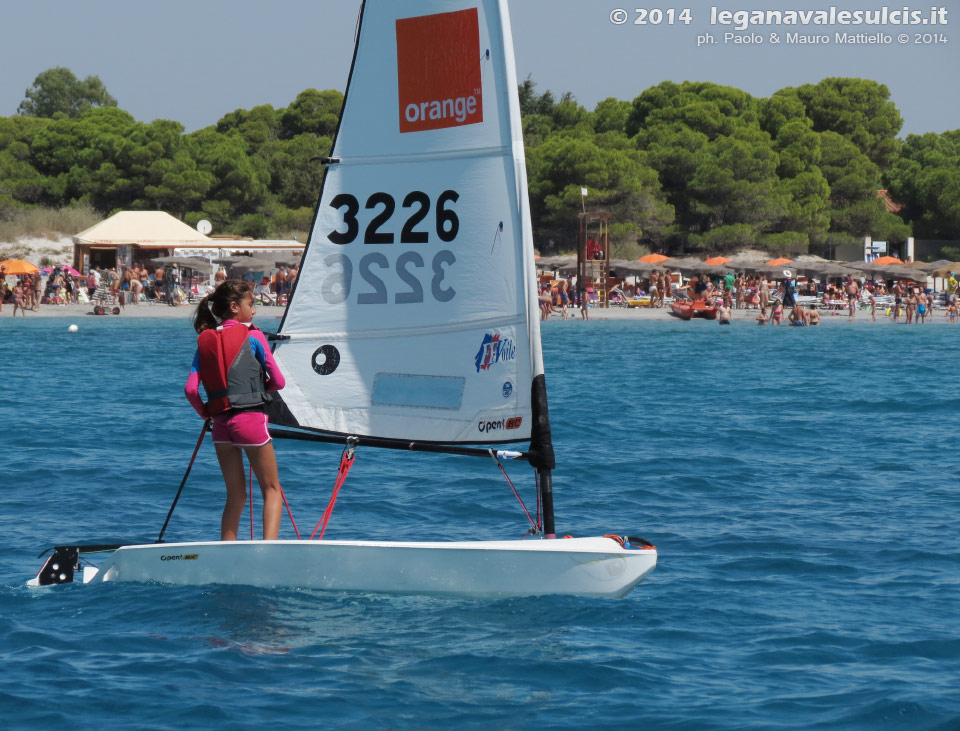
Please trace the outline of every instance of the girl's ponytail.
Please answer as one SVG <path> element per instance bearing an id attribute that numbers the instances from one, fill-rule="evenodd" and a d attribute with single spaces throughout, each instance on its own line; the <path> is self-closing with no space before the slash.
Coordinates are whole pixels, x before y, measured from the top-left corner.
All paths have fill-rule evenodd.
<path id="1" fill-rule="evenodd" d="M 223 282 L 211 293 L 201 299 L 193 316 L 193 324 L 196 332 L 200 333 L 206 330 L 218 327 L 221 322 L 230 318 L 231 312 L 230 304 L 234 302 L 239 303 L 244 297 L 253 292 L 251 285 L 243 280 L 228 280 Z"/>
<path id="2" fill-rule="evenodd" d="M 211 297 L 213 296 L 208 294 L 201 299 L 193 316 L 193 324 L 197 334 L 209 329 L 216 328 L 219 324 L 211 309 Z"/>

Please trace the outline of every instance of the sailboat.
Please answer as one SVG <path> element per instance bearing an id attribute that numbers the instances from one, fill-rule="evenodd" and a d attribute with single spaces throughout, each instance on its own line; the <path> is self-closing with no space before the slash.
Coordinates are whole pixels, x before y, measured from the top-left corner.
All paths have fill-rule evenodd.
<path id="1" fill-rule="evenodd" d="M 345 444 L 345 452 L 368 446 L 528 462 L 536 472 L 538 511 L 524 540 L 401 542 L 358 540 L 286 540 L 57 547 L 31 584 L 63 583 L 78 573 L 84 582 L 147 581 L 186 585 L 214 583 L 330 590 L 494 597 L 560 594 L 623 597 L 655 567 L 658 552 L 649 542 L 628 536 L 556 537 L 552 482 L 554 463 L 541 347 L 534 257 L 514 55 L 506 0 L 364 0 L 343 109 L 326 173 L 300 275 L 273 340 L 274 356 L 288 383 L 270 407 L 271 434 L 277 438 Z M 100 557 L 98 567 L 82 563 Z"/>

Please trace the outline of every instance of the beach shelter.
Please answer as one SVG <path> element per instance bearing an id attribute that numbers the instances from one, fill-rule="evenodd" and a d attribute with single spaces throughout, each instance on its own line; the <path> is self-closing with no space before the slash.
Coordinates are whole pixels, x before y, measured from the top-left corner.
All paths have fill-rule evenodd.
<path id="1" fill-rule="evenodd" d="M 658 264 L 670 258 L 664 255 L 660 254 L 649 254 L 638 258 L 638 261 L 647 263 L 652 264 Z"/>
<path id="2" fill-rule="evenodd" d="M 74 266 L 85 273 L 92 267 L 100 266 L 105 268 L 128 267 L 134 262 L 142 262 L 172 253 L 175 248 L 189 246 L 217 247 L 214 241 L 168 213 L 160 211 L 121 211 L 73 236 L 74 248 Z"/>
<path id="3" fill-rule="evenodd" d="M 788 258 L 781 257 L 766 261 L 766 264 L 773 267 L 781 267 L 787 264 L 791 264 L 793 260 Z"/>
<path id="4" fill-rule="evenodd" d="M 705 260 L 704 264 L 711 266 L 722 266 L 732 261 L 730 258 L 722 256 L 715 256 L 709 258 Z"/>
<path id="5" fill-rule="evenodd" d="M 13 275 L 30 274 L 39 271 L 38 267 L 27 261 L 16 259 L 11 259 L 0 261 L 0 267 L 7 267 L 3 272 L 6 275 Z"/>

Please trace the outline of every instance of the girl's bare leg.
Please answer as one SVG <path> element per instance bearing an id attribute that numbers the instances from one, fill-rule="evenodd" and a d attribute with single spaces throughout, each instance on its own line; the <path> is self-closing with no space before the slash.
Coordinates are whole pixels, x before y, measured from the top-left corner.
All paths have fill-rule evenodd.
<path id="1" fill-rule="evenodd" d="M 239 521 L 244 509 L 246 498 L 244 468 L 241 449 L 231 444 L 223 443 L 216 443 L 215 449 L 224 479 L 227 492 L 227 497 L 221 521 L 221 540 L 237 540 Z"/>
<path id="2" fill-rule="evenodd" d="M 245 447 L 244 449 L 252 466 L 261 490 L 264 502 L 263 513 L 263 539 L 268 540 L 277 540 L 283 508 L 281 485 L 279 481 L 276 459 L 272 442 L 268 442 L 260 447 Z"/>

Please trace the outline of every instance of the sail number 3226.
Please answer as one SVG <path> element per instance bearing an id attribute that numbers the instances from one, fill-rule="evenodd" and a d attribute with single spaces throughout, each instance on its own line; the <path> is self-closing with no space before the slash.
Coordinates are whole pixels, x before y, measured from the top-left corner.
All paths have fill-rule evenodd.
<path id="1" fill-rule="evenodd" d="M 444 249 L 435 253 L 426 272 L 427 265 L 421 253 L 408 248 L 391 261 L 382 250 L 361 255 L 355 267 L 367 287 L 357 293 L 357 304 L 388 304 L 391 299 L 385 279 L 386 272 L 392 269 L 400 283 L 392 298 L 394 304 L 423 303 L 427 281 L 431 296 L 438 302 L 448 302 L 456 296 L 455 290 L 444 281 L 447 269 L 456 261 L 454 252 Z M 459 232 L 460 221 L 452 205 L 460 198 L 456 191 L 446 189 L 437 198 L 432 225 L 425 222 L 432 208 L 430 196 L 422 191 L 412 191 L 404 197 L 400 207 L 411 210 L 405 217 L 399 235 L 399 244 L 430 244 L 432 227 L 439 241 L 452 243 Z M 375 213 L 363 229 L 363 243 L 367 245 L 391 245 L 397 242 L 396 230 L 391 226 L 396 210 L 396 200 L 389 193 L 375 192 L 366 199 L 365 208 Z M 346 254 L 331 254 L 324 258 L 324 264 L 332 271 L 321 284 L 321 294 L 327 303 L 336 304 L 347 301 L 353 288 L 354 261 Z M 337 245 L 347 245 L 357 240 L 361 231 L 359 200 L 353 194 L 341 193 L 331 199 L 329 205 L 341 212 L 342 225 L 327 234 L 328 240 Z"/>

